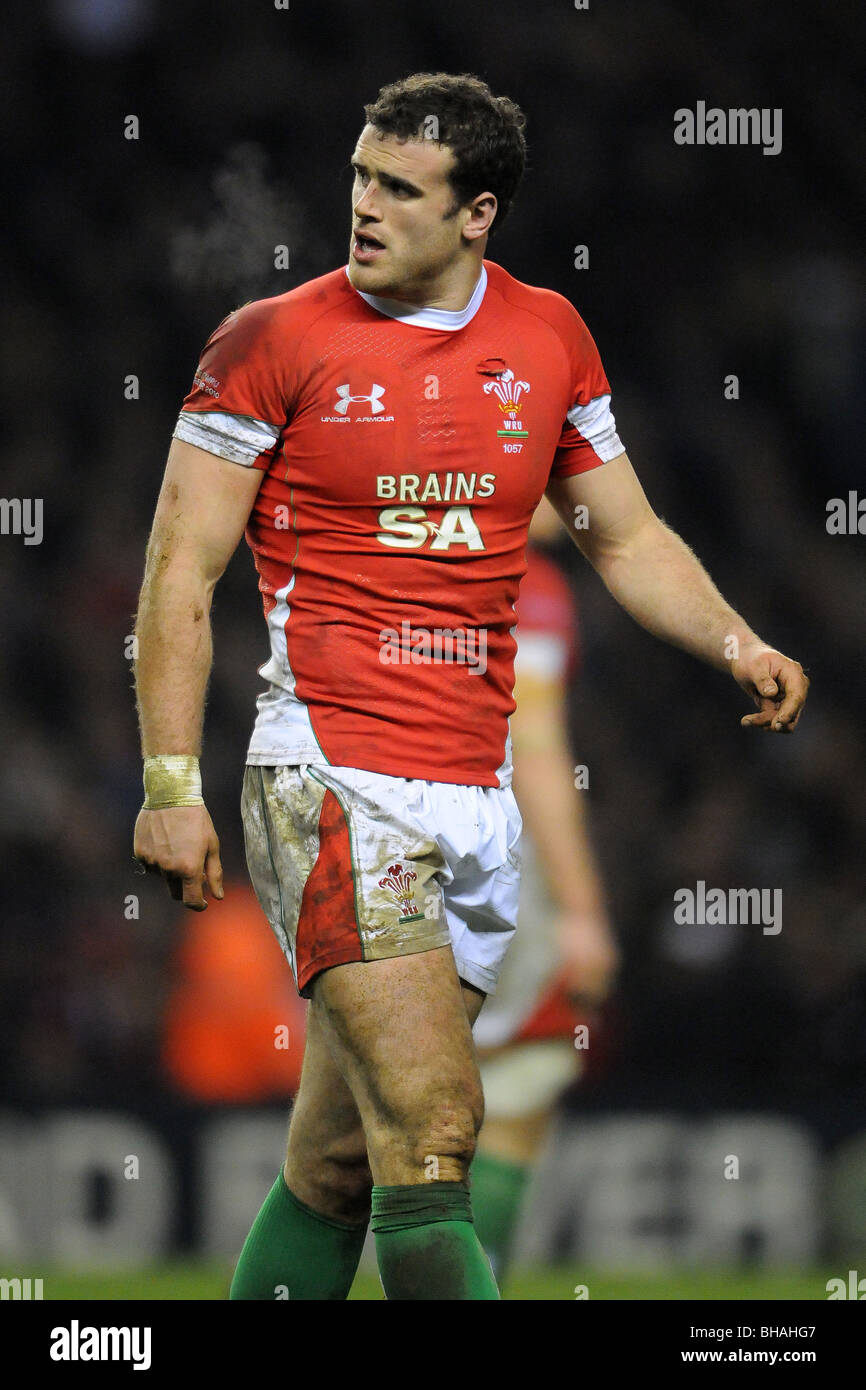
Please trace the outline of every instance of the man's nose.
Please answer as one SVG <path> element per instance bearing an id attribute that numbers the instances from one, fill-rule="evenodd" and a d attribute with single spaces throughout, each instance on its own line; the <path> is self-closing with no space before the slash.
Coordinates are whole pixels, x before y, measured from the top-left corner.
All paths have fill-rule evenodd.
<path id="1" fill-rule="evenodd" d="M 379 215 L 373 194 L 373 184 L 368 184 L 354 204 L 354 212 L 358 216 L 378 218 Z"/>

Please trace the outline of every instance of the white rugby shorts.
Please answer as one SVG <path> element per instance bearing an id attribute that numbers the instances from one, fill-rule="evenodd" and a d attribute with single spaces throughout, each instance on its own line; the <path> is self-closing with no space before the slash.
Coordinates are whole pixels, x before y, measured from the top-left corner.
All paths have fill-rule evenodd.
<path id="1" fill-rule="evenodd" d="M 315 975 L 336 964 L 387 958 L 452 945 L 459 978 L 489 994 L 494 993 L 505 954 L 516 929 L 519 890 L 521 818 L 511 789 L 469 786 L 402 778 L 351 768 L 308 764 L 246 767 L 242 799 L 247 862 L 257 897 L 292 969 L 298 991 L 307 998 Z"/>

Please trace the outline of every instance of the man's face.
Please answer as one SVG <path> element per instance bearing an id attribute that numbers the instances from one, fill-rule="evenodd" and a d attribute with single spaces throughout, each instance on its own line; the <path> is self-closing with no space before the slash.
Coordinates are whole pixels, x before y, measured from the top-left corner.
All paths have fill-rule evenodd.
<path id="1" fill-rule="evenodd" d="M 469 244 L 461 234 L 469 214 L 465 208 L 454 213 L 455 196 L 447 178 L 454 161 L 451 149 L 424 138 L 401 141 L 392 136 L 381 136 L 372 125 L 366 125 L 359 138 L 351 161 L 355 176 L 352 193 L 353 225 L 348 267 L 351 284 L 364 292 L 410 302 L 424 303 L 441 288 L 449 269 L 464 255 Z"/>

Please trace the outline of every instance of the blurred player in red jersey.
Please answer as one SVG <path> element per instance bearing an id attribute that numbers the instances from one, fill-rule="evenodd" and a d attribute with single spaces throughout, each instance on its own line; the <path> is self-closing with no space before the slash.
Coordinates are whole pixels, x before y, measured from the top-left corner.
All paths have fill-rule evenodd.
<path id="1" fill-rule="evenodd" d="M 500 974 L 496 994 L 487 999 L 474 1028 L 485 1098 L 485 1116 L 471 1173 L 474 1224 L 500 1283 L 504 1277 L 527 1184 L 562 1090 L 580 1077 L 590 1032 L 615 979 L 619 956 L 587 827 L 583 790 L 578 790 L 567 726 L 566 695 L 578 669 L 578 628 L 576 604 L 566 579 L 542 547 L 561 532 L 559 518 L 544 498 L 530 523 L 527 570 L 520 587 L 515 666 L 516 710 L 511 722 L 515 790 L 524 826 L 518 930 Z"/>
<path id="2" fill-rule="evenodd" d="M 245 305 L 222 323 L 207 344 L 178 422 L 156 511 L 139 607 L 137 681 L 146 798 L 135 831 L 135 856 L 164 875 L 174 896 L 196 911 L 222 892 L 219 844 L 201 795 L 199 763 L 205 691 L 212 658 L 209 613 L 214 588 L 244 531 L 255 558 L 272 647 L 242 791 L 247 858 L 255 890 L 310 1008 L 301 1085 L 292 1115 L 285 1165 L 249 1234 L 231 1286 L 233 1298 L 342 1299 L 350 1289 L 371 1212 L 381 1279 L 388 1299 L 498 1299 L 496 1282 L 473 1229 L 468 1174 L 484 1109 L 471 1026 L 496 982 L 517 918 L 520 819 L 510 785 L 514 613 L 530 518 L 545 491 L 567 525 L 582 506 L 589 524 L 574 536 L 615 597 L 647 628 L 733 676 L 759 706 L 746 722 L 780 731 L 794 729 L 807 690 L 802 668 L 761 641 L 723 600 L 691 552 L 652 512 L 616 432 L 608 383 L 595 344 L 576 310 L 560 295 L 519 282 L 484 255 L 494 220 L 508 213 L 526 158 L 522 112 L 475 77 L 418 74 L 382 89 L 355 146 L 349 264 L 278 297 Z"/>

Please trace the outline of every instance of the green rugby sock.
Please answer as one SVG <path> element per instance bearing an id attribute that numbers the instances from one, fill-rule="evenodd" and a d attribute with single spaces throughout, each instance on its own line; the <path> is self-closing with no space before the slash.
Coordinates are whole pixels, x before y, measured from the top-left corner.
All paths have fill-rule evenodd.
<path id="1" fill-rule="evenodd" d="M 414 1185 L 372 1187 L 372 1222 L 381 1281 L 388 1300 L 499 1300 L 499 1293 L 493 1273 L 473 1226 L 468 1183 L 459 1182 L 433 1182 Z"/>
<path id="2" fill-rule="evenodd" d="M 318 1213 L 296 1198 L 287 1186 L 281 1171 L 256 1218 L 243 1247 L 233 1278 L 229 1296 L 230 1300 L 345 1300 L 350 1289 L 359 1263 L 368 1224 L 349 1225 Z"/>
<path id="3" fill-rule="evenodd" d="M 511 1254 L 514 1233 L 531 1170 L 530 1165 L 523 1165 L 482 1152 L 476 1154 L 471 1168 L 472 1206 L 476 1233 L 490 1259 L 498 1281 L 502 1284 Z"/>

